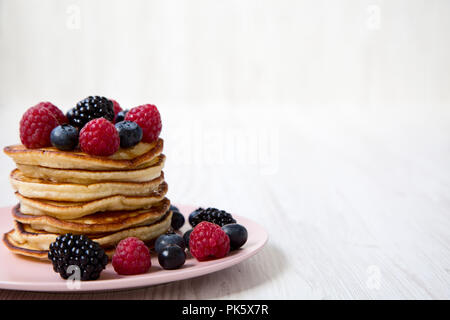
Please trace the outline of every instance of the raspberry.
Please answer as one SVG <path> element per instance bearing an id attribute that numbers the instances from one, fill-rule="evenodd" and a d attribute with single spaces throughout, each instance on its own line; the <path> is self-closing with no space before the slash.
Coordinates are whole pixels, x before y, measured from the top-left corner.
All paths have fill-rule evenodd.
<path id="1" fill-rule="evenodd" d="M 51 103 L 49 102 L 40 102 L 40 103 L 35 106 L 38 106 L 43 107 L 48 109 L 56 118 L 59 124 L 66 124 L 68 123 L 68 119 L 60 109 Z"/>
<path id="2" fill-rule="evenodd" d="M 224 257 L 230 251 L 230 240 L 226 233 L 221 228 L 221 227 L 213 223 L 203 221 L 196 226 L 191 233 L 189 239 L 189 246 L 191 254 L 198 260 L 201 261 L 206 260 L 211 257 L 220 258 Z"/>
<path id="3" fill-rule="evenodd" d="M 82 151 L 91 155 L 102 156 L 109 156 L 115 153 L 119 148 L 120 140 L 119 135 L 114 125 L 104 118 L 97 118 L 87 123 L 80 132 L 79 139 L 80 147 Z"/>
<path id="4" fill-rule="evenodd" d="M 118 113 L 122 111 L 122 108 L 121 108 L 119 103 L 116 101 L 112 99 L 108 99 L 113 103 L 114 117 L 114 123 L 116 122 L 116 118 Z"/>
<path id="5" fill-rule="evenodd" d="M 125 275 L 129 275 L 140 274 L 144 273 L 148 271 L 151 265 L 151 259 L 150 252 L 147 246 L 139 239 L 135 237 L 128 237 L 128 238 L 121 240 L 117 246 L 114 254 L 112 260 L 112 264 L 114 269 L 118 274 Z"/>
<path id="6" fill-rule="evenodd" d="M 150 143 L 157 140 L 161 131 L 162 127 L 160 115 L 158 110 L 155 105 L 145 104 L 131 109 L 126 115 L 125 120 L 136 122 L 143 130 L 143 137 L 142 141 Z"/>
<path id="7" fill-rule="evenodd" d="M 24 113 L 20 122 L 20 138 L 22 143 L 28 148 L 41 148 L 51 146 L 50 135 L 52 130 L 59 125 L 57 118 L 49 109 L 39 104 L 30 108 Z"/>

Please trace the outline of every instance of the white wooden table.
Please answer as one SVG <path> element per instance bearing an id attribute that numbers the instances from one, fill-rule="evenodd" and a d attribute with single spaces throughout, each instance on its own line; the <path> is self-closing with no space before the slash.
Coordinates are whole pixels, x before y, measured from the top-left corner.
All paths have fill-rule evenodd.
<path id="1" fill-rule="evenodd" d="M 167 108 L 163 114 L 165 146 L 168 162 L 165 170 L 169 188 L 169 196 L 174 203 L 217 207 L 257 220 L 268 229 L 270 237 L 267 246 L 253 258 L 227 270 L 193 279 L 141 289 L 115 292 L 55 294 L 19 292 L 0 290 L 0 299 L 289 299 L 450 299 L 450 158 L 450 111 L 415 111 L 397 106 L 381 110 L 367 108 L 356 111 L 344 107 L 305 109 L 300 110 L 295 107 L 228 109 L 216 105 L 206 108 Z M 12 205 L 15 201 L 7 177 L 14 164 L 5 156 L 1 156 L 1 205 Z M 0 136 L 2 145 L 15 142 L 16 122 L 4 120 L 9 111 L 1 107 L 0 124 L 12 134 Z"/>

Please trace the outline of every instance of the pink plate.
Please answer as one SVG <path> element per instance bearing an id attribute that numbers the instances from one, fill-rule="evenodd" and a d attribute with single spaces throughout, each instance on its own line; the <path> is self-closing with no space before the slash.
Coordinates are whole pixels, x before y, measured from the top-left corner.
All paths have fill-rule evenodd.
<path id="1" fill-rule="evenodd" d="M 264 228 L 255 222 L 240 216 L 234 216 L 237 221 L 248 229 L 248 240 L 242 248 L 233 252 L 221 259 L 199 262 L 189 255 L 184 266 L 176 270 L 164 270 L 160 267 L 156 256 L 152 254 L 152 266 L 149 272 L 145 274 L 132 276 L 121 276 L 116 274 L 110 262 L 98 280 L 78 282 L 79 286 L 72 281 L 66 281 L 60 278 L 59 274 L 53 272 L 51 262 L 39 261 L 10 253 L 4 244 L 0 242 L 0 289 L 52 292 L 71 292 L 128 289 L 153 285 L 191 278 L 204 275 L 230 267 L 247 259 L 260 251 L 267 241 L 268 235 Z M 12 218 L 10 212 L 11 208 L 0 208 L 0 219 L 1 233 L 9 231 L 12 227 Z M 179 206 L 180 210 L 186 215 L 186 222 L 181 231 L 186 231 L 189 227 L 187 216 L 195 208 L 186 206 Z"/>

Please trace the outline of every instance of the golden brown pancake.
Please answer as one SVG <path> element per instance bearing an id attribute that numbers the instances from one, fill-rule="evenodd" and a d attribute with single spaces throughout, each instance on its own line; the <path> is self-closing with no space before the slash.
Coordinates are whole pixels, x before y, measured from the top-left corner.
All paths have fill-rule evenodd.
<path id="1" fill-rule="evenodd" d="M 7 248 L 14 253 L 40 259 L 47 259 L 49 244 L 54 241 L 59 234 L 37 231 L 20 223 L 16 223 L 15 228 L 4 234 L 3 241 Z M 162 219 L 150 225 L 134 227 L 108 234 L 94 235 L 90 235 L 89 238 L 99 243 L 104 249 L 110 259 L 113 255 L 116 245 L 123 239 L 130 237 L 137 237 L 147 244 L 151 244 L 158 236 L 166 232 L 170 227 L 172 215 L 170 210 Z"/>
<path id="2" fill-rule="evenodd" d="M 113 211 L 147 209 L 153 206 L 162 200 L 168 191 L 168 186 L 166 182 L 162 182 L 159 186 L 157 190 L 151 192 L 145 196 L 129 196 L 117 195 L 91 201 L 87 202 L 69 202 L 45 200 L 29 198 L 23 196 L 17 192 L 15 194 L 19 200 L 21 207 L 21 212 L 25 214 L 34 215 L 46 215 L 62 219 L 74 219 L 90 215 L 97 212 Z"/>
<path id="3" fill-rule="evenodd" d="M 37 230 L 44 230 L 48 232 L 60 233 L 89 234 L 118 231 L 133 226 L 150 224 L 156 221 L 168 211 L 170 206 L 170 202 L 166 197 L 149 209 L 138 210 L 134 211 L 118 211 L 100 212 L 87 216 L 75 219 L 64 220 L 45 215 L 41 216 L 35 216 L 22 213 L 19 204 L 12 209 L 12 214 L 14 219 L 24 224 L 28 224 Z"/>
<path id="4" fill-rule="evenodd" d="M 70 201 L 77 202 L 90 201 L 116 195 L 133 196 L 142 196 L 147 195 L 156 190 L 164 180 L 164 175 L 162 171 L 160 176 L 152 180 L 143 182 L 101 182 L 89 184 L 81 184 L 59 183 L 49 181 L 37 178 L 26 177 L 20 170 L 16 169 L 10 174 L 10 181 L 14 190 L 18 191 L 23 197 L 60 201 Z"/>
<path id="5" fill-rule="evenodd" d="M 163 140 L 159 139 L 151 144 L 142 142 L 133 147 L 124 149 L 120 149 L 113 155 L 108 157 L 94 156 L 82 152 L 62 151 L 53 147 L 34 149 L 29 149 L 22 145 L 14 145 L 5 147 L 4 152 L 14 160 L 18 164 L 61 169 L 107 170 L 127 169 L 134 168 L 144 165 L 150 162 L 160 154 L 162 153 L 163 147 Z"/>
<path id="6" fill-rule="evenodd" d="M 150 163 L 136 169 L 124 170 L 105 170 L 101 171 L 97 170 L 65 169 L 58 169 L 39 166 L 17 164 L 17 168 L 26 176 L 61 183 L 86 184 L 117 181 L 126 182 L 145 182 L 159 177 L 164 166 L 165 160 L 165 155 L 161 154 Z"/>

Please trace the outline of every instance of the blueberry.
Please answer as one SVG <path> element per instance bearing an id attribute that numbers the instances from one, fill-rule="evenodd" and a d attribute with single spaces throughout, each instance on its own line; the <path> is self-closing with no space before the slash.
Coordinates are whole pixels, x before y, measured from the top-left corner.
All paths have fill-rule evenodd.
<path id="1" fill-rule="evenodd" d="M 115 126 L 118 131 L 120 139 L 120 148 L 128 148 L 134 146 L 140 142 L 142 138 L 143 134 L 142 128 L 136 123 L 131 121 L 122 121 L 115 124 Z"/>
<path id="2" fill-rule="evenodd" d="M 190 214 L 188 219 L 191 226 L 193 226 L 194 220 L 193 220 L 195 216 L 202 212 L 203 210 L 203 208 L 199 208 L 195 210 Z"/>
<path id="3" fill-rule="evenodd" d="M 173 205 L 170 205 L 170 210 L 173 211 L 178 211 L 178 212 L 181 210 L 177 209 L 179 208 Z"/>
<path id="4" fill-rule="evenodd" d="M 184 265 L 186 259 L 186 255 L 184 249 L 177 245 L 172 244 L 165 247 L 158 255 L 158 259 L 159 263 L 163 269 L 171 270 L 176 269 Z"/>
<path id="5" fill-rule="evenodd" d="M 191 230 L 186 231 L 183 236 L 183 238 L 187 248 L 189 248 L 189 243 L 190 235 L 193 230 L 194 229 L 189 229 Z"/>
<path id="6" fill-rule="evenodd" d="M 233 223 L 235 224 L 228 224 L 222 227 L 222 230 L 229 236 L 230 240 L 230 249 L 233 250 L 237 249 L 244 245 L 247 240 L 248 236 L 248 233 L 245 227 L 239 224 Z"/>
<path id="7" fill-rule="evenodd" d="M 67 151 L 73 150 L 77 147 L 79 134 L 77 128 L 74 127 L 68 124 L 64 124 L 58 126 L 53 129 L 50 136 L 52 145 L 60 150 Z"/>
<path id="8" fill-rule="evenodd" d="M 121 122 L 125 120 L 125 117 L 129 110 L 124 110 L 119 112 L 118 112 L 115 119 L 115 123 L 117 123 Z"/>
<path id="9" fill-rule="evenodd" d="M 184 250 L 186 246 L 183 237 L 177 234 L 164 234 L 160 236 L 156 239 L 155 246 L 154 245 L 156 253 L 160 253 L 163 249 L 169 245 L 173 244 L 177 245 L 183 249 Z"/>
<path id="10" fill-rule="evenodd" d="M 173 211 L 171 225 L 174 230 L 178 230 L 179 229 L 184 225 L 185 221 L 185 219 L 183 215 L 178 211 Z"/>

